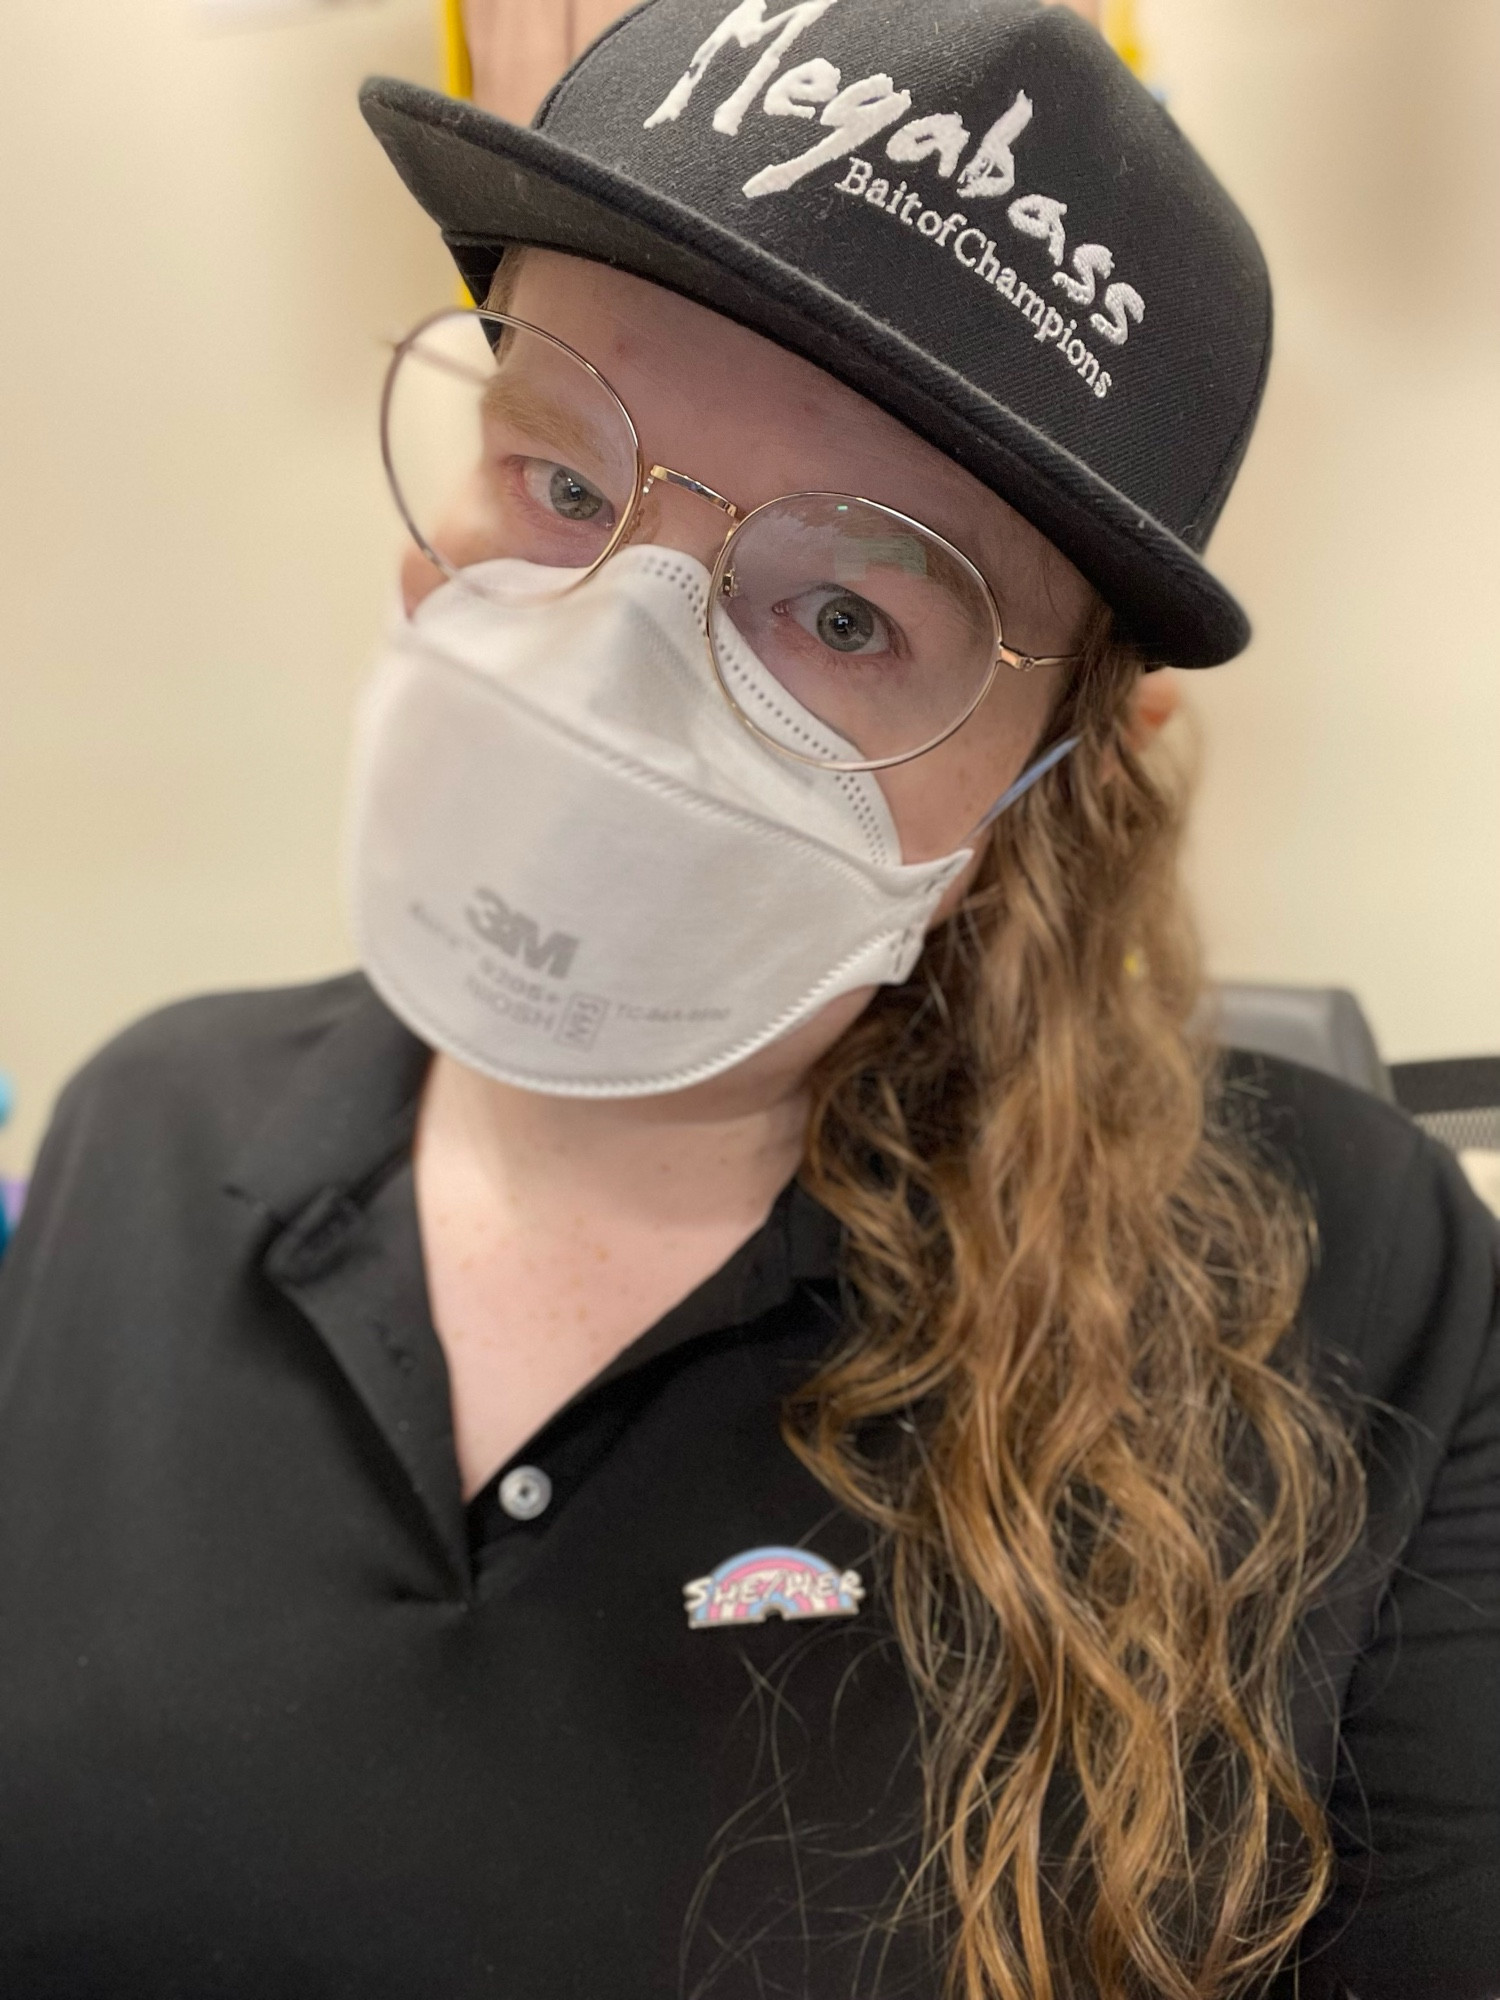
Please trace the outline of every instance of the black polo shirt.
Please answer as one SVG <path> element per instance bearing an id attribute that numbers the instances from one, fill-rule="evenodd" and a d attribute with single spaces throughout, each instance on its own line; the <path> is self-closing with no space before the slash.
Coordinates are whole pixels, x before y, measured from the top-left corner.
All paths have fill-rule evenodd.
<path id="1" fill-rule="evenodd" d="M 65 1093 L 0 1290 L 0 1992 L 33 2000 L 483 2000 L 884 1999 L 941 1992 L 940 1940 L 895 1914 L 920 1849 L 914 1708 L 885 1612 L 878 1552 L 783 1445 L 778 1410 L 839 1334 L 838 1235 L 830 1219 L 794 1184 L 750 1243 L 588 1386 L 466 1509 L 458 1485 L 442 1352 L 429 1320 L 409 1164 L 425 1052 L 354 977 L 307 990 L 195 1001 L 152 1018 L 99 1056 Z M 1449 1159 L 1391 1110 L 1303 1070 L 1243 1058 L 1228 1085 L 1318 1202 L 1322 1254 L 1304 1311 L 1312 1339 L 1346 1357 L 1376 1407 L 1371 1438 L 1372 1531 L 1354 1582 L 1310 1625 L 1296 1700 L 1300 1747 L 1329 1796 L 1343 1861 L 1338 1895 L 1308 1936 L 1300 1993 L 1384 2000 L 1484 2000 L 1500 1988 L 1500 1341 L 1495 1338 L 1494 1231 Z M 722 1592 L 826 1591 L 859 1573 L 854 1615 L 691 1624 L 684 1587 L 725 1568 Z"/>

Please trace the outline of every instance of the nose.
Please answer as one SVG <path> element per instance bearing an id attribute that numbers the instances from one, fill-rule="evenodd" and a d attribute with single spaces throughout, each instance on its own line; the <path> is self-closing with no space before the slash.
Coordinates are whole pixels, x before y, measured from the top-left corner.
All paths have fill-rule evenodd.
<path id="1" fill-rule="evenodd" d="M 645 544 L 666 547 L 691 555 L 711 572 L 739 515 L 729 501 L 709 488 L 660 466 L 652 468 L 633 522 L 622 546 Z M 408 619 L 425 598 L 447 581 L 447 574 L 412 540 L 403 553 L 399 575 L 402 602 Z"/>
<path id="2" fill-rule="evenodd" d="M 711 572 L 738 516 L 730 503 L 711 489 L 658 466 L 652 470 L 626 541 L 667 547 L 692 555 Z"/>

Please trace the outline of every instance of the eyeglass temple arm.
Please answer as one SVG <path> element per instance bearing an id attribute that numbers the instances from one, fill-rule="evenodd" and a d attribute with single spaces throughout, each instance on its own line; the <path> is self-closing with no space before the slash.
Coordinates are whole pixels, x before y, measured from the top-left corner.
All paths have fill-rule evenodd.
<path id="1" fill-rule="evenodd" d="M 997 648 L 998 658 L 1005 665 L 1018 672 L 1027 673 L 1043 668 L 1077 664 L 1084 656 L 1080 654 L 1057 656 L 1036 656 L 1023 653 L 1002 643 Z"/>
<path id="2" fill-rule="evenodd" d="M 1029 766 L 1002 795 L 974 827 L 971 839 L 987 830 L 1011 806 L 1069 755 L 1079 744 L 1081 737 L 1075 735 L 1058 742 Z"/>

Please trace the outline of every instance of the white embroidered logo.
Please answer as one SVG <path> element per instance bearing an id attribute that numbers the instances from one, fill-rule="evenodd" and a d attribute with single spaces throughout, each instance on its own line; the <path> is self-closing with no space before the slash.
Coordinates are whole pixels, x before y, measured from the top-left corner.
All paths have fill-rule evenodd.
<path id="1" fill-rule="evenodd" d="M 1035 328 L 1034 339 L 1041 344 L 1052 344 L 1099 400 L 1106 399 L 1113 385 L 1111 375 L 1078 332 L 1079 317 L 1068 318 L 1000 259 L 995 238 L 970 223 L 964 211 L 943 215 L 941 210 L 924 207 L 922 194 L 910 192 L 904 179 L 892 190 L 889 180 L 876 176 L 873 163 L 857 155 L 849 161 L 844 177 L 835 184 L 836 193 L 861 199 L 931 241 L 938 249 L 950 249 L 954 259 L 1005 298 Z M 1024 235 L 1038 234 L 1049 225 L 1025 212 L 1019 220 L 1012 211 L 1012 223 Z M 1100 326 L 1100 316 L 1095 315 L 1093 324 Z"/>
<path id="2" fill-rule="evenodd" d="M 747 51 L 764 47 L 746 77 L 712 114 L 713 130 L 735 137 L 758 97 L 766 116 L 818 122 L 829 134 L 795 157 L 762 169 L 744 183 L 743 193 L 753 199 L 786 192 L 829 162 L 851 162 L 838 192 L 861 196 L 909 225 L 919 210 L 918 232 L 953 253 L 1032 317 L 1039 341 L 1054 341 L 1100 399 L 1108 394 L 1112 381 L 1076 334 L 1077 327 L 997 260 L 995 242 L 960 213 L 944 219 L 901 182 L 896 198 L 868 160 L 855 157 L 894 125 L 884 151 L 898 165 L 932 164 L 941 179 L 957 179 L 957 196 L 968 203 L 1012 196 L 1017 184 L 1016 146 L 1033 121 L 1035 105 L 1023 89 L 965 157 L 973 137 L 957 112 L 936 112 L 907 119 L 912 96 L 881 71 L 845 85 L 837 65 L 817 56 L 781 70 L 788 49 L 838 1 L 801 0 L 768 17 L 768 0 L 740 0 L 696 50 L 686 70 L 645 123 L 645 130 L 678 121 L 716 57 L 732 43 Z M 1104 340 L 1121 348 L 1146 317 L 1145 300 L 1129 283 L 1113 282 L 1114 252 L 1099 242 L 1076 246 L 1066 269 L 1068 203 L 1039 192 L 1013 199 L 1004 213 L 1013 231 L 1044 246 L 1054 267 L 1052 282 L 1077 309 L 1095 305 L 1101 283 L 1108 287 L 1088 323 Z M 964 254 L 976 238 L 984 247 Z"/>

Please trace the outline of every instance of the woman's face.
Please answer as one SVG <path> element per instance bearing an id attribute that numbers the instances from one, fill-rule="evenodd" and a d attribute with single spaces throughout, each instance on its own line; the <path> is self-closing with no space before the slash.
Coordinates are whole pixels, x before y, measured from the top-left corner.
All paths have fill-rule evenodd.
<path id="1" fill-rule="evenodd" d="M 1084 578 L 1038 532 L 981 484 L 868 400 L 795 355 L 703 307 L 637 277 L 564 254 L 528 251 L 506 310 L 555 335 L 586 357 L 606 378 L 634 420 L 646 462 L 672 466 L 730 498 L 742 514 L 781 495 L 811 491 L 849 492 L 891 506 L 942 534 L 979 566 L 996 595 L 1007 643 L 1032 655 L 1076 652 L 1095 598 Z M 879 773 L 908 862 L 952 854 L 1029 759 L 1062 689 L 1063 667 L 1019 674 L 1004 666 L 976 713 L 945 744 L 906 764 Z M 630 538 L 685 551 L 712 569 L 725 535 L 724 516 L 703 499 L 659 483 L 648 494 Z M 414 547 L 402 569 L 408 611 L 442 579 Z"/>

